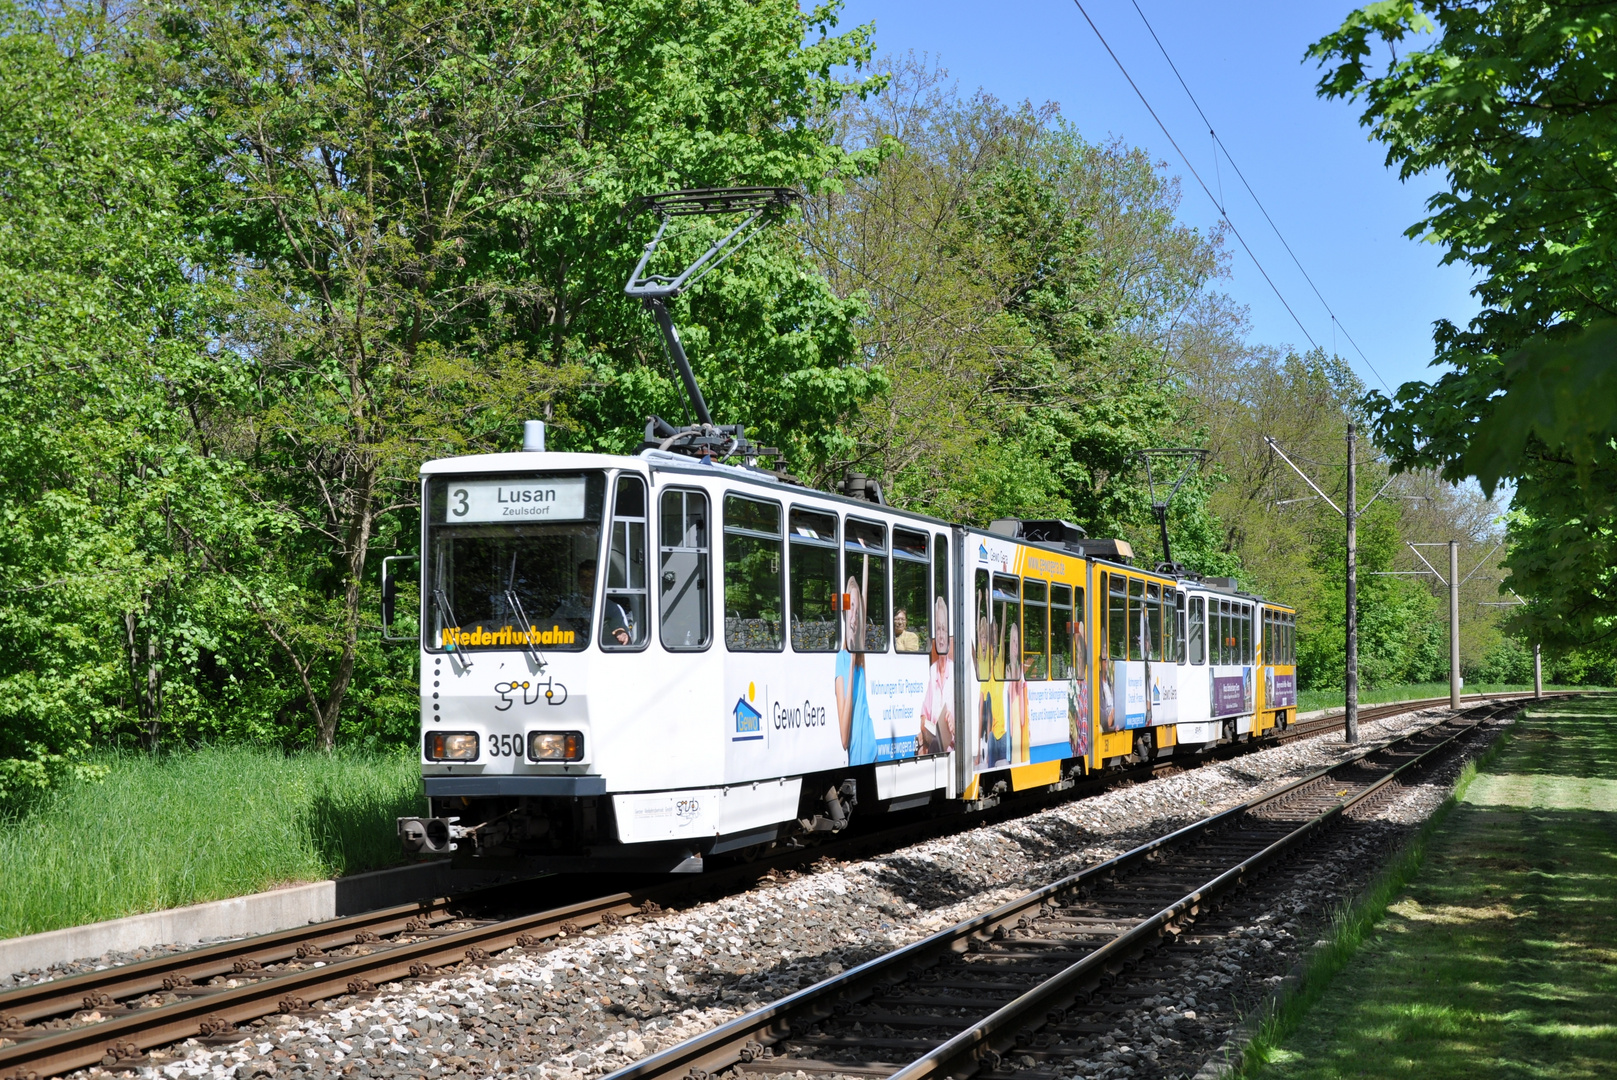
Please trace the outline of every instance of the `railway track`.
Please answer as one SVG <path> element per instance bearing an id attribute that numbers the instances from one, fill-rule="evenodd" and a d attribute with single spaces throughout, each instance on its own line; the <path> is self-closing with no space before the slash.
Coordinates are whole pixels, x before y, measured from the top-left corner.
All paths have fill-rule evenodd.
<path id="1" fill-rule="evenodd" d="M 0 1040 L 0 1078 L 43 1078 L 94 1064 L 140 1064 L 145 1050 L 193 1037 L 223 1044 L 240 1039 L 239 1025 L 276 1012 L 300 1013 L 329 998 L 371 992 L 380 983 L 431 976 L 438 969 L 481 961 L 510 948 L 545 948 L 557 936 L 623 920 L 704 894 L 745 887 L 771 870 L 821 858 L 893 847 L 953 830 L 960 818 L 939 818 L 893 827 L 694 878 L 677 879 L 637 890 L 619 891 L 508 919 L 468 918 L 459 910 L 467 900 L 410 904 L 243 940 L 217 944 L 114 968 L 41 983 L 0 994 Z M 1077 789 L 970 818 L 972 825 L 1021 814 L 1126 779 L 1148 779 L 1153 772 L 1192 763 L 1167 760 L 1083 781 Z M 1287 742 L 1342 727 L 1339 716 L 1294 726 L 1280 736 Z M 1446 698 L 1362 710 L 1361 719 L 1369 720 L 1447 702 Z M 1261 740 L 1222 748 L 1213 760 L 1273 744 Z"/>
<path id="2" fill-rule="evenodd" d="M 1372 721 L 1424 709 L 1447 707 L 1450 701 L 1449 696 L 1442 696 L 1360 708 L 1358 714 L 1360 722 Z M 1280 742 L 1288 742 L 1343 729 L 1345 721 L 1341 713 L 1291 725 L 1277 735 Z M 1499 694 L 1476 694 L 1462 695 L 1461 701 L 1481 704 L 1492 702 L 1517 702 L 1534 700 L 1531 692 Z M 1549 694 L 1546 698 L 1564 696 L 1564 694 Z"/>
<path id="3" fill-rule="evenodd" d="M 1214 901 L 1306 844 L 1349 810 L 1392 795 L 1400 778 L 1441 758 L 1487 718 L 1512 706 L 1490 702 L 1153 841 L 822 982 L 611 1075 L 607 1080 L 704 1080 L 723 1071 L 762 1076 L 789 1074 L 864 1076 L 910 1080 L 975 1076 L 1055 1079 L 1092 1027 L 1072 1015 L 1124 971 L 1179 938 Z"/>

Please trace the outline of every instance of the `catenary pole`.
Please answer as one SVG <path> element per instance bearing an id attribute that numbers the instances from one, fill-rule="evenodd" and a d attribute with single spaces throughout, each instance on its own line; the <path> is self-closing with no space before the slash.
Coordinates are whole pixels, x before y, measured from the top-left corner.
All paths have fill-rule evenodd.
<path id="1" fill-rule="evenodd" d="M 1356 451 L 1354 424 L 1347 425 L 1347 444 L 1349 452 L 1347 467 L 1347 495 L 1344 507 L 1339 507 L 1282 449 L 1272 436 L 1264 435 L 1264 441 L 1274 454 L 1287 464 L 1326 504 L 1344 517 L 1346 528 L 1346 567 L 1345 626 L 1346 632 L 1344 740 L 1350 744 L 1358 741 L 1358 672 L 1356 523 L 1357 517 L 1386 492 L 1393 482 L 1391 477 L 1361 509 L 1358 504 L 1356 489 L 1357 469 L 1353 455 Z"/>
<path id="2" fill-rule="evenodd" d="M 1535 700 L 1542 699 L 1543 693 L 1541 657 L 1541 646 L 1535 642 L 1533 649 L 1533 662 L 1534 696 Z"/>
<path id="3" fill-rule="evenodd" d="M 1344 740 L 1351 745 L 1358 742 L 1358 661 L 1356 524 L 1357 510 L 1356 487 L 1355 433 L 1354 426 L 1350 421 L 1347 426 L 1347 466 L 1345 507 L 1346 539 L 1345 627 L 1346 631 L 1345 656 L 1345 681 Z"/>
<path id="4" fill-rule="evenodd" d="M 1449 560 L 1450 672 L 1450 689 L 1451 709 L 1456 710 L 1460 709 L 1461 693 L 1459 607 L 1458 542 L 1452 539 L 1448 542 Z"/>

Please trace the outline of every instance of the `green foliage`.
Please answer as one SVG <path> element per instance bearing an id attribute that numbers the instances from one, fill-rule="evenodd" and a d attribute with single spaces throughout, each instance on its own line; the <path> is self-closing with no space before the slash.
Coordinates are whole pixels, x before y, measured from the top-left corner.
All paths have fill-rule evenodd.
<path id="1" fill-rule="evenodd" d="M 1137 149 L 1089 144 L 1053 107 L 1009 106 L 985 94 L 962 98 L 939 71 L 911 59 L 883 65 L 888 81 L 881 93 L 847 105 L 835 119 L 838 144 L 869 163 L 865 174 L 812 203 L 804 238 L 839 295 L 869 298 L 859 326 L 867 354 L 890 380 L 876 399 L 847 419 L 851 437 L 816 477 L 823 484 L 852 469 L 877 476 L 898 504 L 975 524 L 1000 516 L 1047 516 L 1073 519 L 1094 535 L 1127 536 L 1147 563 L 1159 549 L 1139 449 L 1183 442 L 1184 389 L 1163 354 L 1183 346 L 1208 299 L 1205 288 L 1222 263 L 1216 241 L 1175 222 L 1178 188 Z M 1206 508 L 1211 481 L 1183 488 L 1172 513 L 1176 558 L 1214 574 L 1233 570 L 1236 559 L 1218 548 L 1218 530 Z"/>
<path id="2" fill-rule="evenodd" d="M 424 0 L 399 7 L 176 0 L 112 30 L 97 13 L 0 10 L 0 169 L 8 215 L 0 225 L 1 399 L 5 583 L 0 622 L 17 645 L 0 664 L 8 788 L 49 783 L 73 756 L 103 742 L 230 739 L 323 744 L 411 740 L 417 723 L 413 655 L 381 647 L 373 619 L 379 558 L 415 546 L 417 464 L 431 457 L 509 448 L 523 417 L 545 416 L 561 449 L 632 447 L 648 411 L 679 412 L 654 328 L 620 292 L 647 224 L 621 213 L 631 197 L 671 187 L 741 182 L 823 189 L 858 165 L 824 138 L 820 120 L 861 83 L 838 76 L 869 56 L 869 28 L 836 34 L 834 5 L 803 11 L 788 3 L 445 4 Z M 835 297 L 793 243 L 774 235 L 751 246 L 678 310 L 711 400 L 807 469 L 837 441 L 836 421 L 883 385 L 882 373 L 853 361 L 858 301 Z M 671 249 L 685 255 L 704 242 L 702 223 Z"/>
<path id="3" fill-rule="evenodd" d="M 9 571 L 0 592 L 0 627 L 10 644 L 0 664 L 0 754 L 29 764 L 8 767 L 5 785 L 37 786 L 68 767 L 66 760 L 134 719 L 149 740 L 162 706 L 160 657 L 194 648 L 207 637 L 205 605 L 187 591 L 196 567 L 171 528 L 171 512 L 217 473 L 217 463 L 187 445 L 182 386 L 217 364 L 198 342 L 197 313 L 203 292 L 188 271 L 198 253 L 177 209 L 173 143 L 137 107 L 140 88 L 117 52 L 124 40 L 95 19 L 69 14 L 50 21 L 8 4 L 0 7 L 0 190 L 7 208 L 0 229 L 0 519 L 0 561 Z"/>
<path id="4" fill-rule="evenodd" d="M 1345 681 L 1345 531 L 1342 517 L 1303 483 L 1263 440 L 1268 435 L 1322 486 L 1338 507 L 1345 503 L 1346 424 L 1363 421 L 1356 408 L 1364 386 L 1341 360 L 1316 351 L 1302 356 L 1249 348 L 1226 338 L 1219 347 L 1193 359 L 1188 382 L 1224 482 L 1213 491 L 1208 507 L 1224 528 L 1226 548 L 1240 555 L 1243 581 L 1257 592 L 1298 606 L 1298 677 L 1303 688 L 1340 688 Z M 1374 458 L 1374 446 L 1359 442 L 1358 502 L 1363 513 L 1358 528 L 1360 664 L 1361 686 L 1371 689 L 1446 677 L 1448 662 L 1447 629 L 1429 583 L 1397 573 L 1420 567 L 1406 547 L 1407 543 L 1464 538 L 1468 567 L 1487 556 L 1496 536 L 1491 503 L 1420 474 L 1399 478 L 1372 504 L 1390 478 Z M 1461 622 L 1465 647 L 1479 652 L 1497 636 L 1497 613 L 1468 603 Z"/>
<path id="5" fill-rule="evenodd" d="M 1610 197 L 1609 164 L 1616 141 L 1606 105 L 1617 85 L 1617 7 L 1541 0 L 1419 1 L 1367 5 L 1311 49 L 1327 67 L 1320 93 L 1363 100 L 1363 119 L 1405 177 L 1441 169 L 1450 189 L 1431 197 L 1428 216 L 1409 230 L 1443 246 L 1446 261 L 1467 263 L 1477 274 L 1481 313 L 1464 330 L 1444 321 L 1437 328 L 1438 360 L 1454 367 L 1430 384 L 1406 383 L 1391 400 L 1371 393 L 1379 437 L 1400 467 L 1438 467 L 1452 480 L 1476 475 L 1490 493 L 1504 481 L 1515 486 L 1510 565 L 1514 586 L 1529 602 L 1517 622 L 1531 637 L 1562 648 L 1609 640 L 1617 624 L 1617 552 L 1610 539 L 1617 514 L 1617 459 L 1610 407 L 1613 365 L 1611 318 L 1617 284 L 1617 216 Z M 1419 30 L 1435 30 L 1433 44 L 1398 56 L 1397 44 Z M 1371 69 L 1378 39 L 1395 50 L 1385 70 Z"/>
<path id="6" fill-rule="evenodd" d="M 0 662 L 0 800 L 25 801 L 81 773 L 92 747 L 253 742 L 282 748 L 412 742 L 418 710 L 413 651 L 384 648 L 374 619 L 380 559 L 415 549 L 418 463 L 437 456 L 511 449 L 523 418 L 544 416 L 557 449 L 628 451 L 651 413 L 680 420 L 684 407 L 652 321 L 621 289 L 655 223 L 630 208 L 635 197 L 670 188 L 743 183 L 793 186 L 808 196 L 804 213 L 763 234 L 672 307 L 713 412 L 784 452 L 784 466 L 824 488 L 852 469 L 877 476 L 898 504 L 977 524 L 1004 514 L 1059 516 L 1132 542 L 1143 564 L 1161 556 L 1140 449 L 1206 444 L 1215 462 L 1181 489 L 1169 516 L 1175 558 L 1299 605 L 1307 677 L 1329 681 L 1341 557 L 1326 517 L 1259 511 L 1278 494 L 1258 433 L 1325 450 L 1359 389 L 1337 362 L 1247 348 L 1240 312 L 1213 289 L 1225 263 L 1220 239 L 1177 222 L 1178 185 L 1137 148 L 1088 142 L 1055 110 L 958 95 L 938 71 L 909 62 L 873 70 L 871 28 L 838 31 L 835 3 L 804 10 L 785 0 L 599 0 L 573 7 L 537 3 L 170 0 L 113 26 L 98 12 L 0 3 L 0 563 L 0 629 L 12 645 Z M 1368 679 L 1426 678 L 1442 649 L 1426 590 L 1388 577 L 1361 592 Z M 695 257 L 730 222 L 688 218 L 665 243 L 656 271 Z M 1382 567 L 1419 525 L 1402 512 L 1366 540 Z M 1476 658 L 1502 644 L 1490 625 L 1477 637 Z"/>

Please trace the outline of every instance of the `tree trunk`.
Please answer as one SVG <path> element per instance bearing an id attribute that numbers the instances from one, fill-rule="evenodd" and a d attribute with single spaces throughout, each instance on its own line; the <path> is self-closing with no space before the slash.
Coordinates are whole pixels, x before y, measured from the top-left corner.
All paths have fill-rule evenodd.
<path id="1" fill-rule="evenodd" d="M 351 681 L 357 658 L 358 632 L 361 618 L 362 580 L 368 554 L 368 548 L 375 522 L 376 471 L 369 467 L 364 473 L 355 493 L 354 507 L 349 524 L 344 562 L 345 573 L 343 606 L 344 632 L 341 655 L 331 683 L 316 712 L 319 747 L 328 751 L 334 749 L 336 732 L 342 704 Z"/>
<path id="2" fill-rule="evenodd" d="M 128 669 L 135 700 L 143 744 L 149 752 L 158 748 L 163 685 L 160 650 L 156 635 L 148 628 L 143 628 L 135 610 L 131 610 L 124 613 L 128 657 Z M 148 593 L 142 597 L 143 613 L 150 614 L 151 597 Z"/>

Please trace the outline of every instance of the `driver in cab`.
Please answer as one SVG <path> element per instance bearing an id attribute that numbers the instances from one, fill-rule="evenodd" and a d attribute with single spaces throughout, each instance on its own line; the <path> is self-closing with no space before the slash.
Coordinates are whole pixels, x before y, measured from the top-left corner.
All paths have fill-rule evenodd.
<path id="1" fill-rule="evenodd" d="M 590 623 L 592 603 L 597 577 L 597 562 L 591 558 L 580 562 L 576 568 L 576 590 L 565 596 L 552 614 L 552 620 L 570 619 L 575 621 L 586 634 Z M 632 645 L 631 623 L 627 613 L 620 604 L 608 596 L 604 606 L 605 633 L 620 646 Z"/>

